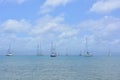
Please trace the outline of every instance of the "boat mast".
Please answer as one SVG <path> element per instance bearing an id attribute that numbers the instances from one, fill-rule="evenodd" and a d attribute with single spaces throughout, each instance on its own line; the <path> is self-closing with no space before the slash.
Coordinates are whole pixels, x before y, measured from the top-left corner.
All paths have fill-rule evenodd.
<path id="1" fill-rule="evenodd" d="M 42 56 L 41 45 L 42 44 L 37 44 L 37 54 L 38 56 Z"/>
<path id="2" fill-rule="evenodd" d="M 56 55 L 55 48 L 53 42 L 51 42 L 51 55 Z"/>
<path id="3" fill-rule="evenodd" d="M 40 45 L 40 54 L 42 57 L 42 51 L 41 42 Z"/>
<path id="4" fill-rule="evenodd" d="M 86 54 L 89 54 L 88 49 L 88 41 L 87 43 L 88 39 L 87 37 L 86 39 Z"/>
<path id="5" fill-rule="evenodd" d="M 8 54 L 12 54 L 11 51 L 11 44 L 9 44 L 8 53 Z"/>
<path id="6" fill-rule="evenodd" d="M 54 52 L 53 42 L 51 42 L 51 54 L 55 53 Z"/>
<path id="7" fill-rule="evenodd" d="M 39 44 L 37 44 L 37 56 L 39 56 Z"/>

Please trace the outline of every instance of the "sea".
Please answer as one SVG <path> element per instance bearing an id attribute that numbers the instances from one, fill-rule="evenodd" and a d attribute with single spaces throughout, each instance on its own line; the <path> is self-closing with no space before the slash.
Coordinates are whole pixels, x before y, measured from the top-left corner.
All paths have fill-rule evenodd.
<path id="1" fill-rule="evenodd" d="M 34 56 L 30 55 L 32 56 L 0 56 L 0 80 L 120 80 L 120 56 L 94 56 L 90 57 L 80 56 L 59 56 L 55 57 L 45 56 Z"/>

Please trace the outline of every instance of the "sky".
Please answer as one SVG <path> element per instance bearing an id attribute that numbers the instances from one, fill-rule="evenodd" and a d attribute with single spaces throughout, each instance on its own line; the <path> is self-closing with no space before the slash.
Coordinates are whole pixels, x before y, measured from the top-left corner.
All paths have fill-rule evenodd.
<path id="1" fill-rule="evenodd" d="M 84 52 L 86 48 L 85 45 L 86 41 L 86 37 L 87 39 L 89 52 L 90 52 L 95 55 L 107 55 L 110 49 L 111 54 L 113 55 L 120 54 L 120 0 L 0 0 L 0 55 L 4 55 L 7 54 L 8 49 L 10 44 L 11 44 L 11 51 L 16 55 L 36 55 L 37 45 L 37 44 L 41 44 L 41 49 L 43 54 L 45 55 L 49 55 L 50 53 L 51 42 L 53 42 L 56 50 L 57 54 L 61 55 L 68 54 L 73 55 L 77 55 Z"/>

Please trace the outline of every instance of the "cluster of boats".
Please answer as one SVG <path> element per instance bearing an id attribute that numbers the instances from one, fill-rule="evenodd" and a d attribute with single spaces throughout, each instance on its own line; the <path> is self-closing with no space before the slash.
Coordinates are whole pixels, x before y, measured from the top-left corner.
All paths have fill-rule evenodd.
<path id="1" fill-rule="evenodd" d="M 51 47 L 51 52 L 50 57 L 56 57 L 57 56 L 54 45 L 53 44 L 52 42 Z M 41 47 L 41 45 L 37 45 L 37 56 L 42 56 Z M 13 56 L 13 54 L 11 50 L 11 45 L 9 45 L 8 54 L 7 52 L 6 56 Z"/>
<path id="2" fill-rule="evenodd" d="M 86 50 L 84 54 L 86 55 L 84 55 L 80 54 L 79 56 L 92 57 L 93 55 L 88 51 L 88 47 L 87 38 L 86 40 Z M 51 52 L 50 57 L 56 57 L 57 55 L 55 48 L 55 46 L 52 42 L 51 44 Z M 42 54 L 41 45 L 39 45 L 41 44 L 37 45 L 37 56 L 42 56 Z M 11 45 L 9 45 L 8 54 L 7 52 L 6 56 L 13 56 L 13 53 L 11 51 Z M 65 55 L 68 56 L 68 55 L 69 54 Z"/>

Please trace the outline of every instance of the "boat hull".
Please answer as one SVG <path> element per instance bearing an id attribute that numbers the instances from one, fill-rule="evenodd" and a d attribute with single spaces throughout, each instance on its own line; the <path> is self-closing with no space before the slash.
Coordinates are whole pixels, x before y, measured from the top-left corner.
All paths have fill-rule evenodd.
<path id="1" fill-rule="evenodd" d="M 50 55 L 50 57 L 56 57 L 56 55 Z"/>
<path id="2" fill-rule="evenodd" d="M 8 54 L 5 56 L 13 56 L 13 54 Z"/>

